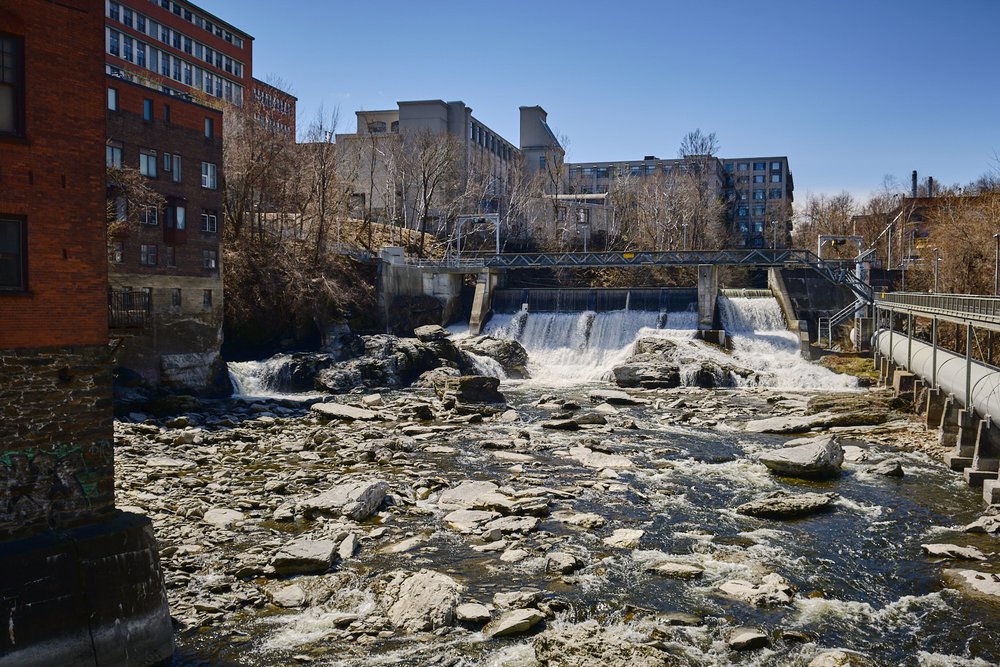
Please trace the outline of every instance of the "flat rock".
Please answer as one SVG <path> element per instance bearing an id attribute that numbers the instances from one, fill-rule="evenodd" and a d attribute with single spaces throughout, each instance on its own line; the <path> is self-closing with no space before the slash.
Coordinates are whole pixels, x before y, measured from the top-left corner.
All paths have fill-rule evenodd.
<path id="1" fill-rule="evenodd" d="M 472 509 L 479 510 L 494 510 L 510 514 L 515 500 L 500 492 L 497 485 L 488 481 L 465 481 L 457 486 L 444 490 L 438 500 L 438 507 L 444 510 Z"/>
<path id="2" fill-rule="evenodd" d="M 546 571 L 561 574 L 567 574 L 583 568 L 585 564 L 581 559 L 570 553 L 559 551 L 552 551 L 547 554 L 546 561 Z"/>
<path id="3" fill-rule="evenodd" d="M 592 529 L 599 528 L 605 525 L 606 521 L 603 517 L 593 513 L 560 512 L 553 514 L 553 518 L 564 524 L 585 529 Z"/>
<path id="4" fill-rule="evenodd" d="M 486 637 L 493 638 L 523 633 L 529 631 L 545 618 L 540 611 L 533 609 L 518 609 L 505 612 L 484 627 L 483 633 Z"/>
<path id="5" fill-rule="evenodd" d="M 635 467 L 635 464 L 625 456 L 610 454 L 594 451 L 589 448 L 580 446 L 569 449 L 569 456 L 584 466 L 597 469 L 631 469 Z"/>
<path id="6" fill-rule="evenodd" d="M 484 605 L 477 603 L 465 603 L 457 606 L 455 610 L 455 619 L 461 622 L 472 623 L 485 623 L 491 619 L 491 614 L 489 608 Z"/>
<path id="7" fill-rule="evenodd" d="M 551 627 L 534 637 L 532 644 L 537 664 L 549 667 L 667 667 L 681 663 L 657 646 L 639 641 L 619 631 L 608 631 L 596 621 L 591 620 L 577 624 L 560 624 L 556 627 Z"/>
<path id="8" fill-rule="evenodd" d="M 413 332 L 416 338 L 422 342 L 431 342 L 445 340 L 448 336 L 448 331 L 439 325 L 426 325 L 415 328 Z"/>
<path id="9" fill-rule="evenodd" d="M 644 405 L 650 402 L 646 399 L 633 397 L 623 391 L 606 389 L 588 391 L 588 399 L 594 404 L 607 403 L 613 405 Z"/>
<path id="10" fill-rule="evenodd" d="M 496 512 L 483 510 L 467 510 L 463 509 L 454 511 L 445 516 L 443 520 L 449 527 L 461 533 L 467 534 L 475 532 L 481 528 L 483 524 L 493 520 L 499 518 L 500 514 Z"/>
<path id="11" fill-rule="evenodd" d="M 809 663 L 807 667 L 866 667 L 872 664 L 868 658 L 861 654 L 851 651 L 840 649 L 835 649 L 826 651 L 812 659 Z"/>
<path id="12" fill-rule="evenodd" d="M 898 460 L 892 460 L 879 463 L 873 466 L 870 470 L 871 473 L 882 476 L 899 478 L 904 476 L 905 474 L 901 464 Z"/>
<path id="13" fill-rule="evenodd" d="M 169 469 L 190 470 L 197 468 L 197 463 L 184 459 L 168 457 L 151 457 L 146 459 L 146 467 Z"/>
<path id="14" fill-rule="evenodd" d="M 542 591 L 534 589 L 519 590 L 521 591 L 502 592 L 494 594 L 493 601 L 493 606 L 500 610 L 519 609 L 531 607 L 539 603 L 544 597 Z"/>
<path id="15" fill-rule="evenodd" d="M 538 518 L 530 516 L 525 517 L 519 516 L 509 516 L 496 519 L 487 523 L 483 526 L 483 530 L 487 532 L 496 530 L 503 534 L 512 533 L 526 533 L 535 530 L 538 526 L 540 522 Z"/>
<path id="16" fill-rule="evenodd" d="M 771 471 L 782 475 L 806 478 L 827 478 L 840 474 L 844 458 L 844 453 L 836 436 L 824 435 L 808 440 L 796 445 L 766 452 L 760 455 L 759 460 Z"/>
<path id="17" fill-rule="evenodd" d="M 558 419 L 542 422 L 541 427 L 546 429 L 563 430 L 575 431 L 580 429 L 580 424 L 571 418 L 566 419 Z"/>
<path id="18" fill-rule="evenodd" d="M 227 530 L 231 528 L 237 523 L 241 522 L 245 519 L 245 515 L 241 512 L 234 510 L 223 508 L 210 508 L 203 516 L 203 521 L 219 528 Z"/>
<path id="19" fill-rule="evenodd" d="M 995 602 L 1000 601 L 1000 574 L 964 569 L 945 569 L 942 574 L 946 581 L 968 595 L 988 598 Z"/>
<path id="20" fill-rule="evenodd" d="M 389 485 L 383 480 L 359 480 L 339 484 L 330 490 L 302 501 L 300 508 L 305 511 L 347 517 L 356 521 L 361 521 L 372 515 L 377 509 L 384 499 Z"/>
<path id="21" fill-rule="evenodd" d="M 325 539 L 315 540 L 300 538 L 283 546 L 272 559 L 271 563 L 278 575 L 283 576 L 293 574 L 318 574 L 326 572 L 330 569 L 337 546 L 334 541 Z"/>
<path id="22" fill-rule="evenodd" d="M 736 627 L 730 634 L 728 641 L 728 645 L 731 649 L 739 651 L 746 650 L 752 650 L 765 647 L 769 645 L 770 641 L 767 635 L 756 628 L 746 627 Z"/>
<path id="23" fill-rule="evenodd" d="M 985 515 L 980 517 L 964 527 L 963 531 L 969 533 L 983 533 L 987 534 L 1000 533 L 1000 515 Z"/>
<path id="24" fill-rule="evenodd" d="M 730 580 L 722 583 L 718 587 L 721 592 L 728 596 L 748 603 L 756 607 L 766 607 L 789 604 L 792 600 L 794 595 L 794 590 L 787 580 L 774 572 L 763 577 L 761 584 L 756 584 L 743 580 Z"/>
<path id="25" fill-rule="evenodd" d="M 451 577 L 442 573 L 426 570 L 421 570 L 415 573 L 397 573 L 386 589 L 386 599 L 393 601 L 389 605 L 386 614 L 390 622 L 396 627 L 409 632 L 428 631 L 451 625 L 462 587 Z"/>
<path id="26" fill-rule="evenodd" d="M 925 553 L 943 558 L 959 560 L 980 561 L 986 560 L 986 556 L 978 549 L 974 547 L 962 547 L 955 545 L 938 543 L 936 544 L 922 544 L 921 547 Z"/>
<path id="27" fill-rule="evenodd" d="M 636 548 L 644 534 L 644 531 L 636 529 L 615 529 L 611 535 L 602 539 L 603 543 L 611 547 L 624 548 Z"/>
<path id="28" fill-rule="evenodd" d="M 359 545 L 359 539 L 357 533 L 349 533 L 341 542 L 338 548 L 337 555 L 342 560 L 346 560 L 352 557 L 357 550 Z"/>
<path id="29" fill-rule="evenodd" d="M 333 402 L 327 403 L 316 403 L 311 406 L 312 411 L 327 419 L 332 419 L 348 421 L 353 421 L 357 420 L 368 421 L 379 419 L 378 413 L 364 408 Z"/>
<path id="30" fill-rule="evenodd" d="M 691 579 L 701 577 L 705 570 L 699 566 L 674 562 L 665 561 L 647 566 L 646 571 L 665 577 L 681 579 Z"/>
<path id="31" fill-rule="evenodd" d="M 816 493 L 792 494 L 780 491 L 741 505 L 736 508 L 737 513 L 760 518 L 783 519 L 797 518 L 828 510 L 833 504 L 838 496 L 834 493 Z"/>
<path id="32" fill-rule="evenodd" d="M 276 606 L 287 608 L 295 608 L 304 606 L 306 603 L 306 594 L 300 586 L 294 584 L 292 585 L 284 585 L 270 586 L 266 588 L 267 595 Z"/>

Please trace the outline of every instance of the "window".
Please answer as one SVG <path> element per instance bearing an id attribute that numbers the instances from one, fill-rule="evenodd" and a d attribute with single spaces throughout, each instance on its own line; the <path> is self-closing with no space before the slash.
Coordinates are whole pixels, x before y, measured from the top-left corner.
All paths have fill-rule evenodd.
<path id="1" fill-rule="evenodd" d="M 109 31 L 108 51 L 111 55 L 118 56 L 120 55 L 120 34 L 116 31 Z"/>
<path id="2" fill-rule="evenodd" d="M 753 170 L 756 171 L 762 171 L 766 169 L 766 163 L 764 162 L 754 162 L 753 165 Z"/>
<path id="3" fill-rule="evenodd" d="M 212 308 L 212 290 L 208 289 L 209 290 L 203 290 L 203 307 L 208 308 Z"/>
<path id="4" fill-rule="evenodd" d="M 170 229 L 184 230 L 186 225 L 185 214 L 185 209 L 183 206 L 169 205 L 166 208 L 165 226 Z"/>
<path id="5" fill-rule="evenodd" d="M 146 19 L 142 14 L 137 14 L 136 17 L 136 23 L 135 21 L 136 30 L 144 34 L 146 33 Z"/>
<path id="6" fill-rule="evenodd" d="M 368 123 L 368 129 L 371 134 L 383 133 L 386 131 L 386 123 L 381 121 L 373 121 Z"/>
<path id="7" fill-rule="evenodd" d="M 399 121 L 392 121 L 390 125 L 390 132 L 395 134 L 399 134 Z M 239 72 L 237 72 L 237 76 L 239 76 L 242 74 Z"/>
<path id="8" fill-rule="evenodd" d="M 166 124 L 170 122 L 170 105 L 165 103 L 163 106 L 163 120 Z"/>
<path id="9" fill-rule="evenodd" d="M 765 181 L 765 176 L 762 174 L 758 175 L 754 175 L 753 180 L 754 183 L 764 183 Z"/>
<path id="10" fill-rule="evenodd" d="M 782 177 L 780 173 L 775 173 L 771 175 L 770 181 L 773 183 L 781 183 L 782 181 Z"/>
<path id="11" fill-rule="evenodd" d="M 173 288 L 171 291 L 171 306 L 176 308 L 180 308 L 182 304 L 181 292 L 181 288 Z"/>
<path id="12" fill-rule="evenodd" d="M 217 187 L 217 181 L 216 164 L 210 163 L 202 162 L 202 187 L 208 189 L 215 190 Z"/>
<path id="13" fill-rule="evenodd" d="M 116 2 L 110 2 L 108 8 L 109 10 L 108 15 L 111 19 L 116 21 L 120 21 L 120 5 Z"/>
<path id="14" fill-rule="evenodd" d="M 139 163 L 140 173 L 145 176 L 152 178 L 157 177 L 157 154 L 155 150 L 145 149 L 140 149 Z"/>
<path id="15" fill-rule="evenodd" d="M 134 40 L 127 35 L 122 37 L 122 58 L 129 62 L 133 62 L 133 50 Z"/>
<path id="16" fill-rule="evenodd" d="M 172 165 L 172 156 L 168 153 L 165 152 L 163 155 L 163 172 L 170 172 Z"/>
<path id="17" fill-rule="evenodd" d="M 173 246 L 165 246 L 165 263 L 167 267 L 176 267 L 176 248 Z"/>
<path id="18" fill-rule="evenodd" d="M 765 213 L 766 205 L 755 205 L 753 208 L 753 216 L 763 216 Z"/>
<path id="19" fill-rule="evenodd" d="M 217 250 L 203 250 L 203 268 L 208 269 L 217 269 Z"/>
<path id="20" fill-rule="evenodd" d="M 124 258 L 124 242 L 120 241 L 113 241 L 111 248 L 111 256 L 110 258 L 113 263 L 122 263 Z"/>
<path id="21" fill-rule="evenodd" d="M 160 65 L 160 73 L 164 76 L 169 77 L 171 69 L 170 66 L 170 61 L 171 57 L 167 54 L 161 52 Z"/>
<path id="22" fill-rule="evenodd" d="M 0 290 L 21 291 L 26 290 L 27 286 L 26 265 L 26 254 L 25 221 L 20 219 L 0 219 Z"/>
<path id="23" fill-rule="evenodd" d="M 136 43 L 136 64 L 141 67 L 146 67 L 146 45 L 141 43 Z"/>
<path id="24" fill-rule="evenodd" d="M 106 166 L 109 168 L 122 168 L 122 145 L 116 142 L 109 142 L 106 146 Z"/>
<path id="25" fill-rule="evenodd" d="M 201 231 L 211 233 L 217 233 L 217 215 L 215 211 L 204 211 L 201 216 Z"/>
<path id="26" fill-rule="evenodd" d="M 761 200 L 765 199 L 765 194 L 763 189 L 755 189 L 753 192 L 753 200 Z"/>
<path id="27" fill-rule="evenodd" d="M 742 206 L 737 208 L 737 216 L 740 217 L 747 217 L 749 212 L 748 207 Z"/>
<path id="28" fill-rule="evenodd" d="M 748 171 L 750 166 L 749 163 L 738 163 L 737 167 L 738 171 Z"/>
<path id="29" fill-rule="evenodd" d="M 153 118 L 153 103 L 152 99 L 147 98 L 143 100 L 143 119 L 150 122 Z"/>
<path id="30" fill-rule="evenodd" d="M 734 168 L 734 164 L 732 163 L 726 163 L 724 168 L 726 172 L 730 173 L 733 172 Z"/>
<path id="31" fill-rule="evenodd" d="M 158 224 L 158 208 L 154 206 L 143 206 L 140 213 L 140 224 L 155 226 Z"/>
<path id="32" fill-rule="evenodd" d="M 156 266 L 157 262 L 157 248 L 156 244 L 140 244 L 140 265 L 147 266 Z"/>
<path id="33" fill-rule="evenodd" d="M 172 178 L 173 182 L 177 183 L 181 182 L 182 175 L 181 168 L 181 156 L 176 154 L 173 156 L 172 173 Z"/>
<path id="34" fill-rule="evenodd" d="M 132 27 L 133 23 L 133 11 L 128 8 L 124 8 L 122 12 L 122 22 L 129 27 Z"/>
<path id="35" fill-rule="evenodd" d="M 781 189 L 771 189 L 769 192 L 769 199 L 782 199 L 783 195 Z"/>
<path id="36" fill-rule="evenodd" d="M 782 163 L 779 161 L 775 161 L 771 162 L 771 170 L 774 171 L 780 171 L 782 168 Z"/>
<path id="37" fill-rule="evenodd" d="M 114 88 L 109 87 L 107 90 L 107 108 L 110 110 L 118 110 L 119 106 L 118 90 Z"/>
<path id="38" fill-rule="evenodd" d="M 204 136 L 207 138 L 212 138 L 214 135 L 214 119 L 205 117 L 204 126 Z"/>
<path id="39" fill-rule="evenodd" d="M 127 201 L 124 196 L 119 196 L 115 198 L 115 217 L 118 222 L 125 222 L 128 218 L 128 210 Z"/>
<path id="40" fill-rule="evenodd" d="M 544 154 L 539 156 L 539 169 L 544 170 L 546 167 L 546 157 Z"/>

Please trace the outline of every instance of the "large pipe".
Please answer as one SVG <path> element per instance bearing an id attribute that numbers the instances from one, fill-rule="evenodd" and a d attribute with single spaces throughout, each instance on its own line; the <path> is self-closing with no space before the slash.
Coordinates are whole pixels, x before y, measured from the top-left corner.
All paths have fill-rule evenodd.
<path id="1" fill-rule="evenodd" d="M 936 378 L 938 387 L 947 394 L 952 394 L 957 401 L 967 407 L 966 392 L 971 396 L 971 404 L 978 415 L 1000 419 L 1000 371 L 980 362 L 967 360 L 965 355 L 959 355 L 919 340 L 890 335 L 888 330 L 882 329 L 875 334 L 874 345 L 881 355 L 891 359 L 895 364 L 912 372 L 929 382 Z M 910 347 L 910 366 L 906 364 L 908 347 Z"/>

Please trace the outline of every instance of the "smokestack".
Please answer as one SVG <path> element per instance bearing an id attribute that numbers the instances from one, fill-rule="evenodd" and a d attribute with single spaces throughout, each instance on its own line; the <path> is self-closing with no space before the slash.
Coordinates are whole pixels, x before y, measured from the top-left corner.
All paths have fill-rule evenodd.
<path id="1" fill-rule="evenodd" d="M 916 199 L 918 192 L 918 178 L 917 171 L 913 170 L 911 175 L 912 187 L 912 197 Z"/>
<path id="2" fill-rule="evenodd" d="M 934 196 L 933 191 L 934 185 L 934 181 L 933 177 L 928 177 L 927 186 L 927 195 L 929 198 Z"/>

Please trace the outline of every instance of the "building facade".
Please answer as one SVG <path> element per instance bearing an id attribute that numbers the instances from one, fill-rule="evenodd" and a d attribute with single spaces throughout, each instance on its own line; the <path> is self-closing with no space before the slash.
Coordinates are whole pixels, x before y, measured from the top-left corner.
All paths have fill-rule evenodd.
<path id="1" fill-rule="evenodd" d="M 99 6 L 85 0 L 0 0 L 0 612 L 7 620 L 7 632 L 0 633 L 0 665 L 153 663 L 171 657 L 172 629 L 158 567 L 156 548 L 148 518 L 115 511 L 111 385 L 108 343 L 105 177 L 101 156 L 105 135 L 103 58 L 101 44 L 103 17 Z"/>
<path id="2" fill-rule="evenodd" d="M 117 218 L 109 244 L 109 276 L 113 311 L 111 334 L 120 341 L 115 354 L 116 369 L 121 382 L 137 381 L 147 385 L 206 393 L 226 393 L 230 387 L 219 351 L 222 342 L 223 300 L 221 239 L 223 206 L 222 146 L 223 118 L 222 111 L 107 75 L 106 166 L 111 170 L 130 172 L 131 182 L 119 185 L 112 176 L 108 194 L 112 216 Z"/>

